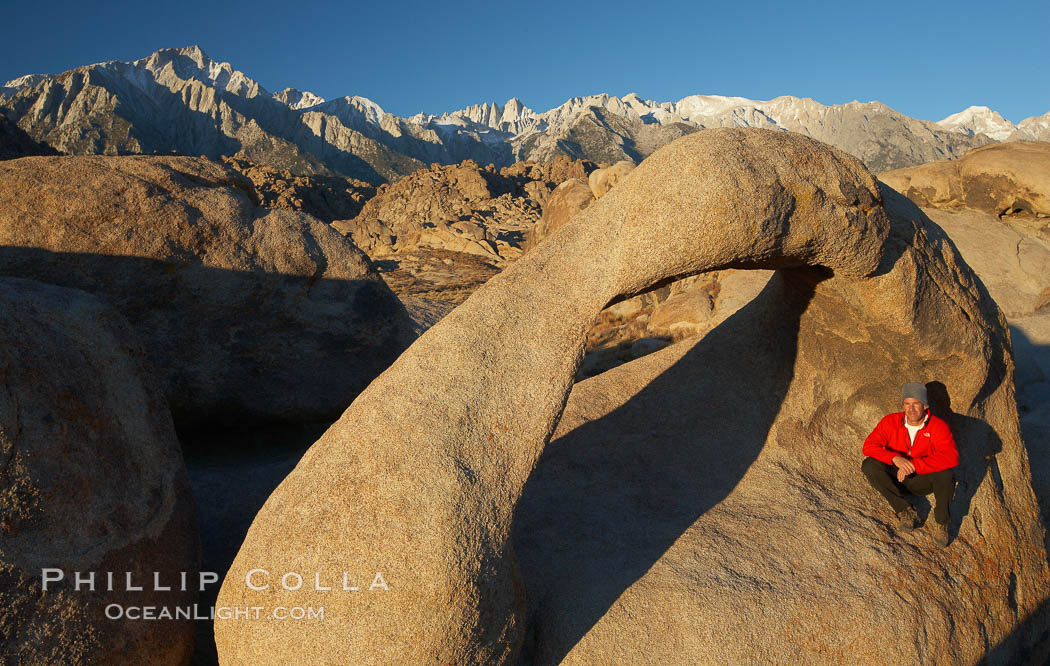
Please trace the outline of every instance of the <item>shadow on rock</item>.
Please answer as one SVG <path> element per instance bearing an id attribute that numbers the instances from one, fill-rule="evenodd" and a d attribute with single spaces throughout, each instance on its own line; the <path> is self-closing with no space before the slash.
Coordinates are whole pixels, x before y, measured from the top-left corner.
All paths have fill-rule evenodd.
<path id="1" fill-rule="evenodd" d="M 218 574 L 218 581 L 223 580 L 256 514 L 273 491 L 295 466 L 306 451 L 323 433 L 331 423 L 320 422 L 305 424 L 291 424 L 251 430 L 218 430 L 185 434 L 180 439 L 197 508 L 201 534 L 202 570 Z M 192 666 L 210 666 L 218 664 L 212 622 L 201 620 L 197 622 L 197 643 Z M 215 606 L 219 587 L 215 584 L 202 591 L 199 604 L 203 612 Z"/>
<path id="2" fill-rule="evenodd" d="M 1035 340 L 1019 326 L 1014 325 L 1010 327 L 1016 365 L 1015 379 L 1022 437 L 1027 451 L 1032 475 L 1032 483 L 1045 525 L 1050 525 L 1050 447 L 1046 446 L 1050 439 L 1050 345 L 1042 344 Z M 1050 551 L 1050 537 L 1046 545 Z"/>
<path id="3" fill-rule="evenodd" d="M 1046 630 L 1046 618 L 1050 613 L 1050 600 L 1044 600 L 1038 608 L 1027 616 L 1009 636 L 989 650 L 979 664 L 986 665 L 1000 665 L 1019 666 L 1050 663 L 1050 631 Z"/>
<path id="4" fill-rule="evenodd" d="M 408 345 L 411 324 L 400 303 L 379 279 L 326 278 L 258 270 L 234 270 L 205 266 L 195 257 L 166 261 L 149 258 L 86 253 L 55 252 L 37 248 L 0 246 L 0 273 L 87 291 L 106 300 L 131 322 L 162 385 L 179 433 L 219 426 L 256 427 L 266 423 L 334 420 L 375 377 L 388 367 Z"/>
<path id="5" fill-rule="evenodd" d="M 959 463 L 955 469 L 956 491 L 949 511 L 950 515 L 949 530 L 950 538 L 954 539 L 958 534 L 963 518 L 970 513 L 972 500 L 987 474 L 991 473 L 998 495 L 1002 495 L 1004 486 L 996 455 L 1002 452 L 1002 442 L 998 434 L 985 421 L 952 411 L 948 389 L 942 382 L 934 381 L 926 384 L 932 414 L 946 421 L 951 429 L 959 454 Z M 980 527 L 981 516 L 976 513 L 973 517 L 976 526 Z M 927 503 L 923 508 L 923 514 L 927 513 L 930 508 Z M 929 515 L 922 515 L 924 521 Z"/>
<path id="6" fill-rule="evenodd" d="M 813 285 L 823 277 L 812 270 L 779 271 L 757 298 L 696 343 L 681 359 L 622 406 L 596 421 L 586 422 L 548 445 L 522 495 L 515 523 L 514 544 L 520 560 L 529 608 L 527 635 L 523 653 L 525 663 L 559 663 L 627 588 L 641 578 L 697 519 L 731 493 L 761 451 L 793 377 L 799 320 L 813 295 Z"/>

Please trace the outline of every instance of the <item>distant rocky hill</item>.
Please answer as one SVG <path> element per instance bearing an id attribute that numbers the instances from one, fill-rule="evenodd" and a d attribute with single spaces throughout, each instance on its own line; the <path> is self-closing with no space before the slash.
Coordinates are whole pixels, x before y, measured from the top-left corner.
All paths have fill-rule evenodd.
<path id="1" fill-rule="evenodd" d="M 252 182 L 256 204 L 266 208 L 287 209 L 301 211 L 326 222 L 353 217 L 359 213 L 365 202 L 376 194 L 377 188 L 363 181 L 323 175 L 297 175 L 285 170 L 279 170 L 243 159 L 224 156 L 222 162 L 243 175 Z"/>
<path id="2" fill-rule="evenodd" d="M 208 157 L 235 156 L 301 175 L 342 175 L 377 184 L 396 180 L 431 163 L 452 164 L 468 159 L 500 168 L 522 160 L 546 162 L 560 154 L 597 162 L 640 161 L 660 147 L 697 129 L 717 127 L 758 127 L 794 131 L 825 141 L 857 156 L 876 171 L 959 157 L 968 150 L 1002 138 L 1050 139 L 1050 115 L 1029 119 L 1012 129 L 970 110 L 936 123 L 910 118 L 878 102 L 826 106 L 807 98 L 779 97 L 765 102 L 736 97 L 694 95 L 675 102 L 654 102 L 629 94 L 622 98 L 605 94 L 573 98 L 551 110 L 539 114 L 513 98 L 504 105 L 482 104 L 439 116 L 420 114 L 405 119 L 386 112 L 375 102 L 356 95 L 330 100 L 291 87 L 273 94 L 229 64 L 212 61 L 198 46 L 161 50 L 139 61 L 97 63 L 55 75 L 29 74 L 0 86 L 0 112 L 34 139 L 70 154 L 173 153 Z"/>

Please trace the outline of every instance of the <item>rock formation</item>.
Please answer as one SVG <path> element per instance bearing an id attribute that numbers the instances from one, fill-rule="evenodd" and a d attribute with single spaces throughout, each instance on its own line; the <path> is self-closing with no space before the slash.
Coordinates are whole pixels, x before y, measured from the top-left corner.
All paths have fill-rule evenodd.
<path id="1" fill-rule="evenodd" d="M 599 313 L 586 336 L 586 353 L 576 374 L 579 379 L 587 378 L 665 347 L 671 342 L 706 333 L 756 296 L 769 278 L 769 271 L 736 271 L 729 269 L 685 278 L 611 305 Z M 577 178 L 566 180 L 553 191 L 543 208 L 543 216 L 526 234 L 525 249 L 533 247 L 609 191 L 615 183 L 636 168 L 632 162 L 624 161 L 591 172 L 587 181 Z"/>
<path id="2" fill-rule="evenodd" d="M 688 277 L 619 302 L 604 309 L 595 320 L 586 336 L 586 353 L 577 372 L 578 380 L 587 378 L 646 355 L 677 341 L 706 334 L 760 293 L 771 276 L 771 271 L 725 269 Z"/>
<path id="3" fill-rule="evenodd" d="M 1026 441 L 1044 517 L 1050 521 L 1050 451 L 1042 444 L 1050 440 L 1050 241 L 1040 220 L 1026 216 L 996 216 L 968 208 L 940 209 L 924 208 L 925 213 L 948 233 L 962 255 L 979 276 L 1008 319 L 1017 369 L 1015 380 L 1023 434 Z"/>
<path id="4" fill-rule="evenodd" d="M 948 233 L 962 255 L 977 273 L 1009 321 L 1017 368 L 1016 383 L 1022 428 L 1032 465 L 1034 480 L 1045 520 L 1050 520 L 1050 453 L 1042 443 L 1050 440 L 1050 219 L 1050 143 L 1015 142 L 973 151 L 957 163 L 935 163 L 880 174 L 881 179 L 924 207 L 923 211 Z"/>
<path id="5" fill-rule="evenodd" d="M 964 206 L 996 215 L 1005 215 L 1022 212 L 1042 218 L 1050 217 L 1050 142 L 1012 142 L 1007 144 L 988 146 L 969 153 L 959 161 L 933 162 L 915 167 L 895 170 L 879 174 L 882 180 L 920 205 L 947 208 Z"/>
<path id="6" fill-rule="evenodd" d="M 523 249 L 534 247 L 537 243 L 557 229 L 563 226 L 575 215 L 591 204 L 595 199 L 587 181 L 579 178 L 572 178 L 561 183 L 551 193 L 543 208 L 542 216 L 534 225 L 527 230 Z"/>
<path id="7" fill-rule="evenodd" d="M 483 256 L 467 253 L 422 248 L 415 251 L 402 252 L 374 262 L 390 289 L 407 305 L 414 298 L 424 298 L 451 304 L 461 303 L 489 279 L 500 271 L 500 266 Z"/>
<path id="8" fill-rule="evenodd" d="M 627 160 L 622 160 L 611 166 L 598 169 L 591 173 L 588 179 L 588 183 L 595 199 L 600 198 L 614 186 L 616 182 L 620 180 L 636 168 L 634 162 Z"/>
<path id="9" fill-rule="evenodd" d="M 326 224 L 302 213 L 255 207 L 251 184 L 229 168 L 198 158 L 102 157 L 40 157 L 0 162 L 0 275 L 25 277 L 96 293 L 115 305 L 135 328 L 161 378 L 179 428 L 208 424 L 320 419 L 336 415 L 408 345 L 413 322 L 361 253 Z"/>
<path id="10" fill-rule="evenodd" d="M 256 203 L 262 207 L 300 211 L 326 222 L 355 217 L 360 211 L 366 201 L 375 195 L 377 188 L 363 181 L 335 176 L 296 175 L 286 170 L 278 170 L 243 159 L 224 157 L 222 162 L 248 179 L 254 188 Z"/>
<path id="11" fill-rule="evenodd" d="M 1018 429 L 1007 332 L 998 310 L 940 230 L 888 189 L 886 209 L 875 180 L 854 158 L 798 135 L 757 130 L 711 130 L 690 135 L 658 151 L 593 206 L 494 278 L 428 331 L 359 396 L 269 498 L 255 520 L 219 594 L 220 605 L 324 605 L 325 622 L 217 621 L 216 638 L 222 663 L 515 663 L 522 648 L 539 663 L 563 657 L 585 663 L 637 662 L 672 653 L 678 662 L 846 659 L 975 662 L 993 645 L 1017 655 L 1046 630 L 1046 617 L 1034 615 L 1050 584 L 1040 522 Z M 580 422 L 580 448 L 548 442 L 563 414 L 590 324 L 606 303 L 671 279 L 726 267 L 776 269 L 780 273 L 759 299 L 704 338 L 690 358 L 673 363 L 685 350 L 675 346 L 639 362 L 638 381 L 605 403 L 585 402 L 593 415 L 652 404 L 664 388 L 668 408 L 637 414 L 626 423 Z M 895 402 L 903 378 L 943 382 L 965 457 L 951 548 L 942 552 L 895 539 L 875 494 L 859 479 L 860 439 Z M 575 466 L 571 480 L 547 476 L 538 491 L 584 499 L 581 505 L 531 501 L 514 547 L 509 537 L 520 497 L 541 456 L 562 455 Z M 592 480 L 609 471 L 588 453 L 587 437 L 596 431 L 615 458 L 610 467 L 626 475 L 618 488 Z M 253 567 L 271 571 L 269 588 L 253 592 L 244 579 Z M 279 584 L 283 572 L 299 572 L 307 582 L 295 591 Z M 609 566 L 578 566 L 577 547 Z M 653 526 L 628 512 L 636 506 L 656 514 Z M 645 396 L 646 373 L 662 384 Z M 358 593 L 339 589 L 343 570 Z M 1032 633 L 1011 634 L 1028 617 Z M 529 576 L 520 576 L 515 547 Z M 633 472 L 629 457 L 646 463 Z"/>
<path id="12" fill-rule="evenodd" d="M 187 610 L 197 601 L 200 548 L 195 510 L 169 410 L 128 322 L 110 307 L 84 292 L 5 277 L 0 281 L 0 457 L 0 599 L 0 662 L 15 664 L 188 664 L 194 647 L 194 621 L 170 618 L 178 609 Z M 166 608 L 169 618 L 149 621 L 124 617 L 125 609 Z M 181 590 L 182 571 L 186 573 L 187 590 Z M 83 583 L 77 588 L 75 574 L 80 571 Z"/>
<path id="13" fill-rule="evenodd" d="M 445 166 L 434 164 L 428 169 L 411 174 L 395 184 L 381 187 L 378 194 L 367 202 L 355 219 L 335 221 L 332 225 L 374 258 L 422 249 L 441 250 L 478 255 L 497 263 L 520 256 L 525 236 L 539 218 L 542 206 L 556 185 L 566 178 L 586 176 L 596 165 L 562 158 L 545 165 L 521 163 L 498 170 L 491 166 L 484 168 L 469 160 L 457 165 Z"/>

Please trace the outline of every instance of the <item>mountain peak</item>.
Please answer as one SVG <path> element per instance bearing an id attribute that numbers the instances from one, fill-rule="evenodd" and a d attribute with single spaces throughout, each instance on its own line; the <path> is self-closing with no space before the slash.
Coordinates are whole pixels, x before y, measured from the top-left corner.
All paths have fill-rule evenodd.
<path id="1" fill-rule="evenodd" d="M 190 58 L 200 66 L 203 68 L 206 62 L 211 62 L 211 58 L 208 57 L 199 45 L 191 45 L 189 46 L 175 49 L 176 53 Z"/>
<path id="2" fill-rule="evenodd" d="M 339 119 L 345 126 L 361 130 L 365 124 L 379 125 L 386 113 L 378 104 L 367 98 L 359 96 L 345 96 L 316 104 L 318 105 L 307 107 L 301 107 L 302 110 L 316 111 L 332 115 Z"/>
<path id="3" fill-rule="evenodd" d="M 326 99 L 308 91 L 301 91 L 295 88 L 290 87 L 273 94 L 273 98 L 285 104 L 294 110 L 306 109 L 320 104 L 325 103 Z"/>
<path id="4" fill-rule="evenodd" d="M 255 81 L 225 62 L 216 62 L 207 55 L 199 45 L 191 45 L 186 47 L 160 49 L 149 56 L 131 63 L 134 67 L 148 71 L 158 82 L 167 87 L 178 86 L 179 82 L 195 80 L 242 97 L 250 98 L 261 94 L 268 97 L 271 95 Z"/>
<path id="5" fill-rule="evenodd" d="M 1001 116 L 998 112 L 986 106 L 980 105 L 972 105 L 962 111 L 948 116 L 935 124 L 947 129 L 972 135 L 981 133 L 1000 141 L 1005 139 L 1017 131 L 1017 126 Z"/>
<path id="6" fill-rule="evenodd" d="M 953 122 L 980 117 L 1002 117 L 998 112 L 991 109 L 990 107 L 981 105 L 971 105 L 962 111 L 950 115 L 938 123 L 944 123 Z"/>
<path id="7" fill-rule="evenodd" d="M 520 120 L 523 116 L 533 114 L 532 110 L 525 106 L 521 100 L 516 97 L 511 97 L 505 104 L 503 108 L 503 120 L 508 121 Z"/>
<path id="8" fill-rule="evenodd" d="M 39 74 L 27 74 L 11 80 L 5 83 L 2 87 L 14 90 L 27 87 L 33 87 L 45 79 L 49 75 Z"/>
<path id="9" fill-rule="evenodd" d="M 197 68 L 208 71 L 210 67 L 215 64 L 199 45 L 191 45 L 186 47 L 174 48 L 165 48 L 159 49 L 145 58 L 133 61 L 133 65 L 146 64 L 158 64 L 172 62 L 184 58 L 192 62 Z"/>

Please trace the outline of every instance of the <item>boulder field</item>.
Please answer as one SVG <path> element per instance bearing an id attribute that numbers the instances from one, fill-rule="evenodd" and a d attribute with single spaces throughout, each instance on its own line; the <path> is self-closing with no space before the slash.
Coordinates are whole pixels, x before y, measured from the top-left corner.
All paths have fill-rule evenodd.
<path id="1" fill-rule="evenodd" d="M 260 208 L 252 182 L 226 166 L 198 158 L 129 156 L 29 157 L 0 163 L 0 274 L 86 290 L 111 303 L 132 323 L 159 375 L 179 428 L 333 418 L 411 342 L 413 325 L 401 304 L 370 265 L 366 256 L 323 222 L 301 212 Z"/>
<path id="2" fill-rule="evenodd" d="M 413 252 L 438 250 L 475 255 L 499 264 L 520 257 L 526 236 L 534 226 L 547 199 L 558 184 L 569 178 L 584 178 L 597 167 L 593 163 L 560 156 L 549 163 L 519 162 L 499 170 L 492 165 L 482 167 L 472 160 L 449 166 L 435 164 L 408 175 L 395 183 L 381 186 L 356 217 L 332 221 L 332 226 L 348 237 L 371 257 L 389 259 Z"/>
<path id="3" fill-rule="evenodd" d="M 194 649 L 194 621 L 184 618 L 149 621 L 126 616 L 146 608 L 188 611 L 198 598 L 200 547 L 195 511 L 185 468 L 166 401 L 130 325 L 113 308 L 84 292 L 14 278 L 0 278 L 0 611 L 0 662 L 7 664 L 188 664 Z"/>
<path id="4" fill-rule="evenodd" d="M 691 134 L 657 151 L 612 188 L 428 330 L 354 401 L 270 496 L 256 517 L 219 593 L 220 606 L 324 606 L 324 622 L 216 621 L 216 642 L 222 663 L 533 663 L 974 662 L 1032 658 L 1048 628 L 1044 606 L 1050 584 L 1044 536 L 1018 421 L 1009 335 L 1001 312 L 943 232 L 914 205 L 876 181 L 855 158 L 808 138 L 766 130 L 716 129 Z M 861 441 L 881 416 L 897 407 L 901 383 L 918 380 L 930 385 L 937 410 L 952 422 L 962 454 L 949 548 L 938 551 L 926 533 L 894 534 L 892 514 L 861 476 Z M 680 343 L 572 387 L 588 329 L 606 304 L 678 278 L 725 268 L 776 270 L 759 296 L 697 342 Z"/>

